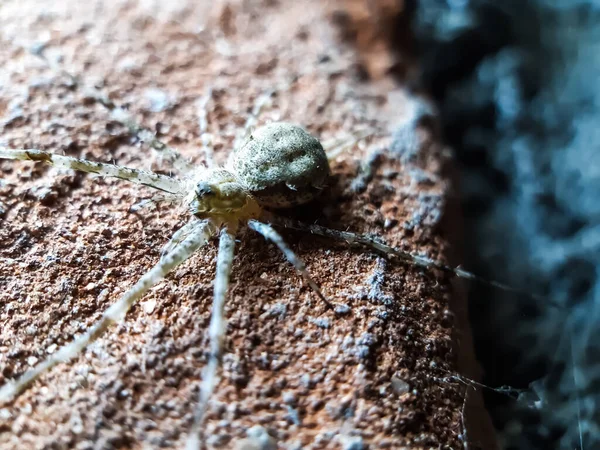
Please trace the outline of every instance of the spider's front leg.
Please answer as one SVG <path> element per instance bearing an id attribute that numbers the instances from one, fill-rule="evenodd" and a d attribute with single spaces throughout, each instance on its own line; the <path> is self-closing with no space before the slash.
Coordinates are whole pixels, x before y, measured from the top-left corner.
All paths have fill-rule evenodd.
<path id="1" fill-rule="evenodd" d="M 139 141 L 144 142 L 158 154 L 164 161 L 182 174 L 187 175 L 195 171 L 196 167 L 189 162 L 177 151 L 158 139 L 154 133 L 137 123 L 128 112 L 121 108 L 115 106 L 112 108 L 108 108 L 111 112 L 111 117 L 125 126 L 133 136 L 134 135 Z M 105 104 L 100 101 L 105 107 Z"/>
<path id="2" fill-rule="evenodd" d="M 270 104 L 271 98 L 275 92 L 274 88 L 261 93 L 257 98 L 256 98 L 251 112 L 248 116 L 243 129 L 237 135 L 233 147 L 235 149 L 239 147 L 248 137 L 252 132 L 256 125 L 263 109 Z"/>
<path id="3" fill-rule="evenodd" d="M 228 224 L 220 231 L 219 247 L 217 261 L 216 275 L 214 285 L 214 297 L 210 324 L 209 326 L 210 354 L 208 363 L 203 372 L 202 383 L 200 387 L 199 401 L 194 414 L 194 421 L 186 445 L 186 450 L 198 450 L 200 446 L 201 427 L 208 408 L 208 403 L 219 380 L 219 372 L 224 351 L 224 345 L 227 323 L 224 312 L 226 296 L 230 281 L 231 268 L 233 263 L 235 243 L 235 234 L 237 230 L 237 224 Z"/>
<path id="4" fill-rule="evenodd" d="M 111 325 L 121 321 L 135 302 L 141 298 L 146 292 L 160 281 L 171 271 L 191 256 L 196 250 L 205 245 L 209 238 L 215 233 L 217 224 L 208 220 L 198 221 L 185 240 L 180 242 L 151 269 L 139 279 L 137 283 L 116 302 L 106 310 L 98 321 L 82 335 L 69 344 L 65 345 L 46 359 L 25 373 L 15 381 L 6 384 L 0 388 L 0 405 L 14 399 L 43 374 L 58 364 L 70 360 L 80 354 L 83 350 L 100 337 Z"/>
<path id="5" fill-rule="evenodd" d="M 117 178 L 151 187 L 169 194 L 179 195 L 185 188 L 184 184 L 178 179 L 148 171 L 136 169 L 110 164 L 91 161 L 83 159 L 65 156 L 37 149 L 11 149 L 4 147 L 0 147 L 0 158 L 6 159 L 32 161 L 35 162 L 43 162 L 56 167 L 91 173 L 101 176 Z"/>
<path id="6" fill-rule="evenodd" d="M 44 47 L 32 52 L 37 56 L 43 60 L 49 67 L 57 73 L 68 78 L 72 86 L 82 91 L 88 98 L 93 100 L 103 106 L 111 113 L 111 117 L 123 125 L 140 141 L 144 142 L 158 154 L 167 163 L 184 175 L 191 173 L 197 169 L 189 162 L 176 150 L 166 144 L 156 137 L 155 133 L 145 128 L 134 120 L 131 115 L 98 89 L 93 86 L 85 84 L 80 77 L 74 75 L 69 72 L 60 65 L 47 58 L 44 52 Z"/>
<path id="7" fill-rule="evenodd" d="M 196 105 L 198 121 L 198 127 L 205 158 L 206 165 L 209 169 L 215 166 L 212 142 L 212 136 L 208 130 L 208 105 L 212 97 L 212 88 L 208 88 L 206 94 L 197 100 Z"/>
<path id="8" fill-rule="evenodd" d="M 177 197 L 169 194 L 165 195 L 161 194 L 157 194 L 149 198 L 145 198 L 134 204 L 130 206 L 129 211 L 134 214 L 138 214 L 143 210 L 148 210 L 152 211 L 157 209 L 157 205 L 163 203 L 172 204 L 177 202 Z"/>

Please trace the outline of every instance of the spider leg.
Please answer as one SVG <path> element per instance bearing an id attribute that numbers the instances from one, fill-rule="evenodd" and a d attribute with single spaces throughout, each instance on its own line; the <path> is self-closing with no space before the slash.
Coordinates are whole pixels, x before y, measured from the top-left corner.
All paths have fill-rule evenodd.
<path id="1" fill-rule="evenodd" d="M 324 295 L 315 281 L 310 276 L 303 261 L 297 256 L 285 242 L 282 237 L 277 231 L 268 224 L 251 219 L 247 222 L 249 227 L 260 234 L 266 239 L 271 241 L 275 244 L 308 284 L 313 291 L 323 300 L 327 307 L 335 311 L 334 306 Z"/>
<path id="2" fill-rule="evenodd" d="M 214 291 L 214 296 L 211 319 L 209 327 L 210 349 L 210 355 L 208 363 L 203 372 L 202 381 L 200 388 L 199 401 L 194 413 L 194 421 L 186 445 L 186 450 L 196 450 L 200 448 L 200 432 L 203 421 L 208 408 L 208 403 L 219 380 L 219 372 L 224 350 L 224 343 L 227 323 L 224 313 L 226 294 L 229 286 L 230 276 L 234 255 L 236 225 L 230 224 L 221 230 L 220 235 Z"/>
<path id="3" fill-rule="evenodd" d="M 4 147 L 0 147 L 0 158 L 18 160 L 27 160 L 37 162 L 43 162 L 60 168 L 64 168 L 86 172 L 107 177 L 113 177 L 148 186 L 165 192 L 171 194 L 179 194 L 182 190 L 184 186 L 178 179 L 148 171 L 140 170 L 112 164 L 102 163 L 71 157 L 56 154 L 36 149 L 9 149 Z"/>
<path id="4" fill-rule="evenodd" d="M 539 300 L 545 300 L 541 297 L 512 287 L 500 282 L 486 279 L 464 270 L 459 267 L 452 267 L 435 260 L 422 256 L 415 255 L 406 251 L 395 248 L 386 244 L 380 240 L 364 235 L 351 232 L 335 230 L 314 224 L 310 225 L 270 214 L 269 219 L 273 225 L 307 232 L 345 242 L 349 244 L 356 244 L 368 247 L 386 256 L 394 256 L 411 265 L 424 268 L 429 270 L 436 269 L 450 274 L 457 277 L 474 281 L 484 284 L 506 291 L 529 296 L 530 297 Z"/>
<path id="5" fill-rule="evenodd" d="M 173 197 L 169 195 L 158 194 L 149 198 L 143 199 L 136 203 L 130 206 L 129 211 L 133 213 L 137 213 L 141 210 L 147 208 L 152 209 L 152 210 L 156 209 L 158 203 L 173 201 Z"/>
<path id="6" fill-rule="evenodd" d="M 161 253 L 161 259 L 165 258 L 176 247 L 182 242 L 186 240 L 192 233 L 194 233 L 199 224 L 199 220 L 192 218 L 191 220 L 177 230 L 173 235 L 167 244 L 162 248 Z"/>
<path id="7" fill-rule="evenodd" d="M 133 135 L 140 141 L 144 142 L 158 154 L 162 160 L 166 162 L 178 171 L 184 175 L 192 173 L 198 169 L 176 150 L 166 144 L 156 137 L 155 133 L 138 124 L 127 111 L 117 106 L 109 100 L 111 104 L 105 104 L 93 97 L 101 103 L 111 111 L 111 117 L 115 120 L 121 123 L 128 128 L 129 132 Z M 112 109 L 109 105 L 113 105 Z"/>
<path id="8" fill-rule="evenodd" d="M 135 122 L 129 113 L 115 103 L 107 96 L 98 89 L 92 86 L 85 85 L 81 79 L 67 71 L 60 65 L 48 59 L 44 53 L 43 48 L 33 53 L 40 58 L 53 70 L 59 74 L 68 78 L 73 86 L 80 89 L 86 96 L 105 107 L 111 113 L 111 117 L 128 128 L 129 132 L 133 135 L 140 141 L 144 142 L 158 154 L 165 161 L 183 174 L 187 174 L 192 172 L 197 169 L 190 163 L 178 152 L 157 138 L 154 133 Z"/>
<path id="9" fill-rule="evenodd" d="M 196 104 L 197 108 L 198 123 L 200 136 L 205 156 L 207 168 L 211 168 L 214 167 L 214 157 L 212 143 L 212 136 L 208 131 L 207 107 L 212 97 L 212 90 L 210 87 L 204 96 L 199 99 Z"/>
<path id="10" fill-rule="evenodd" d="M 369 130 L 363 130 L 358 132 L 357 132 L 350 137 L 344 138 L 331 139 L 323 142 L 323 147 L 325 150 L 327 158 L 330 163 L 336 159 L 340 155 L 344 152 L 351 149 L 355 145 L 361 141 L 374 135 L 373 131 Z"/>
<path id="11" fill-rule="evenodd" d="M 238 134 L 234 143 L 234 149 L 237 149 L 243 142 L 252 132 L 253 129 L 255 128 L 261 113 L 264 107 L 270 103 L 272 95 L 276 92 L 273 88 L 262 93 L 255 99 L 254 103 L 253 108 L 246 121 L 244 128 L 242 132 Z"/>
<path id="12" fill-rule="evenodd" d="M 121 321 L 134 303 L 144 295 L 148 290 L 159 282 L 172 270 L 183 262 L 205 243 L 215 231 L 215 224 L 209 221 L 197 222 L 197 226 L 184 241 L 180 243 L 168 254 L 162 258 L 157 264 L 138 280 L 136 284 L 115 303 L 106 310 L 98 321 L 83 334 L 70 343 L 62 347 L 42 362 L 27 371 L 16 380 L 0 387 L 0 404 L 10 401 L 20 394 L 31 384 L 46 372 L 58 364 L 70 360 L 78 355 L 87 347 L 101 336 L 111 325 Z"/>

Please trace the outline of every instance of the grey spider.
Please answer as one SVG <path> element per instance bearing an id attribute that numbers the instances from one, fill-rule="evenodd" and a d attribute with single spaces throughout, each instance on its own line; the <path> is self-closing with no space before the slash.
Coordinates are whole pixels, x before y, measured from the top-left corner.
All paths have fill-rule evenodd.
<path id="1" fill-rule="evenodd" d="M 298 125 L 277 122 L 265 125 L 248 134 L 241 144 L 235 145 L 225 167 L 195 167 L 132 120 L 127 113 L 96 91 L 93 97 L 110 110 L 115 118 L 127 126 L 130 131 L 157 151 L 176 169 L 186 175 L 181 178 L 120 166 L 64 156 L 37 149 L 13 149 L 0 147 L 0 158 L 41 162 L 56 166 L 134 182 L 161 191 L 161 197 L 184 202 L 190 212 L 191 220 L 176 232 L 165 246 L 158 263 L 145 274 L 84 333 L 11 382 L 0 387 L 0 404 L 11 401 L 46 372 L 57 364 L 71 360 L 97 339 L 112 325 L 121 321 L 135 302 L 212 238 L 218 236 L 219 240 L 211 319 L 209 327 L 210 351 L 209 360 L 204 370 L 192 428 L 187 443 L 187 449 L 199 448 L 203 421 L 211 396 L 219 380 L 219 371 L 224 350 L 226 323 L 224 308 L 234 254 L 235 236 L 241 226 L 246 225 L 274 243 L 327 306 L 334 308 L 308 273 L 304 264 L 288 246 L 272 225 L 294 228 L 349 243 L 367 246 L 387 256 L 395 256 L 411 264 L 430 269 L 435 268 L 464 278 L 477 279 L 475 275 L 458 268 L 453 268 L 427 258 L 410 254 L 387 245 L 380 240 L 346 231 L 338 231 L 315 225 L 305 225 L 276 215 L 269 210 L 293 207 L 311 201 L 325 188 L 330 174 L 329 159 L 321 143 Z M 211 141 L 207 129 L 205 109 L 210 94 L 199 102 L 200 129 L 205 153 L 210 156 Z M 260 97 L 245 127 L 251 128 L 267 96 Z M 509 287 L 491 282 L 504 289 Z"/>

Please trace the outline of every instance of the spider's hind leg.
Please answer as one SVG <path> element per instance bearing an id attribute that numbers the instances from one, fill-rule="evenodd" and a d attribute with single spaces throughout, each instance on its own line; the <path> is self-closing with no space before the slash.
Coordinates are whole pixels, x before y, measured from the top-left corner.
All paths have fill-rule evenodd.
<path id="1" fill-rule="evenodd" d="M 335 310 L 334 305 L 326 298 L 317 284 L 310 276 L 306 268 L 304 263 L 292 250 L 285 242 L 281 235 L 273 228 L 268 224 L 260 222 L 256 220 L 251 220 L 247 223 L 249 227 L 260 234 L 266 239 L 272 241 L 280 250 L 297 271 L 301 275 L 311 288 L 326 305 L 330 309 Z"/>
<path id="2" fill-rule="evenodd" d="M 334 161 L 339 156 L 364 140 L 373 137 L 374 133 L 370 130 L 363 130 L 353 133 L 350 137 L 340 138 L 332 138 L 322 143 L 324 149 L 326 153 L 327 158 L 330 163 Z"/>
<path id="3" fill-rule="evenodd" d="M 438 270 L 460 278 L 475 281 L 484 284 L 506 291 L 526 295 L 534 299 L 543 300 L 542 298 L 534 294 L 517 289 L 500 282 L 492 280 L 488 280 L 465 270 L 459 267 L 452 267 L 427 257 L 416 255 L 400 249 L 395 248 L 385 243 L 381 240 L 365 235 L 344 231 L 336 230 L 314 224 L 310 225 L 278 216 L 273 215 L 269 218 L 273 224 L 281 227 L 294 229 L 334 239 L 352 245 L 361 245 L 372 249 L 388 257 L 395 257 L 410 265 L 423 268 L 429 270 Z"/>

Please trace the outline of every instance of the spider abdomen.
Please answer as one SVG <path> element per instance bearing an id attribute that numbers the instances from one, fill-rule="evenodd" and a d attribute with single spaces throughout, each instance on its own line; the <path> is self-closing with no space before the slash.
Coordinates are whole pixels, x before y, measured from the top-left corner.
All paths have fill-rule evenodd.
<path id="1" fill-rule="evenodd" d="M 301 127 L 290 123 L 277 122 L 268 124 L 257 129 L 247 138 L 241 146 L 233 151 L 231 159 L 231 169 L 245 189 L 264 206 L 278 208 L 290 207 L 308 202 L 317 196 L 324 187 L 330 172 L 327 156 L 320 142 Z"/>

